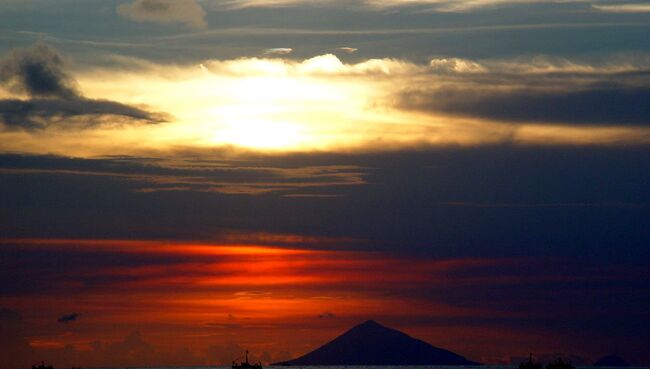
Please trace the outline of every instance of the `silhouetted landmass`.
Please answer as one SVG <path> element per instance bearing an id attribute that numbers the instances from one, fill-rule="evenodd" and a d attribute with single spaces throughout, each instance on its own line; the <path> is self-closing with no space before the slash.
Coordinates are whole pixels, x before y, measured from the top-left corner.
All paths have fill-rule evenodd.
<path id="1" fill-rule="evenodd" d="M 374 321 L 370 320 L 356 326 L 337 338 L 315 350 L 301 357 L 273 365 L 472 365 L 476 364 L 453 352 L 435 347 L 423 341 L 411 337 L 397 330 L 385 327 Z"/>
<path id="2" fill-rule="evenodd" d="M 518 367 L 520 369 L 543 369 L 543 367 L 541 363 L 533 361 L 533 354 L 531 353 L 528 360 L 520 363 Z"/>
<path id="3" fill-rule="evenodd" d="M 616 355 L 608 355 L 601 358 L 593 364 L 595 365 L 593 366 L 610 367 L 626 367 L 630 366 L 630 364 L 620 357 Z"/>
<path id="4" fill-rule="evenodd" d="M 47 367 L 44 362 L 41 362 L 41 364 L 37 366 L 35 365 L 32 366 L 32 369 L 54 369 L 51 365 L 47 365 Z"/>
<path id="5" fill-rule="evenodd" d="M 560 357 L 558 358 L 552 362 L 548 363 L 545 368 L 548 369 L 575 369 L 575 366 L 569 361 L 563 359 L 563 358 Z"/>

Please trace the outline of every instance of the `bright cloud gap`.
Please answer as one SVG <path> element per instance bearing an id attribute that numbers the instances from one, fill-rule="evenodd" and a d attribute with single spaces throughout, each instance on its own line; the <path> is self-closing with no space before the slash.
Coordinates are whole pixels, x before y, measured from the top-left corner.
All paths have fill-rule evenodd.
<path id="1" fill-rule="evenodd" d="M 282 58 L 290 49 L 268 49 L 274 57 L 207 60 L 198 65 L 170 66 L 126 58 L 117 58 L 122 68 L 75 72 L 80 92 L 90 102 L 118 101 L 124 115 L 132 114 L 123 109 L 141 106 L 164 112 L 171 119 L 164 125 L 132 126 L 118 136 L 110 126 L 92 126 L 75 134 L 88 135 L 93 139 L 71 149 L 66 140 L 72 133 L 64 123 L 75 117 L 59 116 L 64 121 L 46 127 L 44 134 L 4 131 L 8 151 L 47 152 L 75 156 L 110 155 L 115 145 L 133 147 L 127 154 L 135 155 L 181 147 L 199 149 L 226 147 L 269 152 L 351 150 L 391 150 L 408 147 L 458 145 L 469 146 L 504 143 L 581 145 L 646 144 L 650 141 L 650 109 L 639 103 L 650 95 L 647 85 L 650 57 L 618 57 L 592 64 L 566 59 L 540 56 L 528 59 L 476 60 L 457 58 L 433 58 L 427 65 L 396 58 L 370 59 L 348 64 L 333 54 L 320 55 L 300 61 Z M 584 109 L 596 102 L 595 109 Z"/>

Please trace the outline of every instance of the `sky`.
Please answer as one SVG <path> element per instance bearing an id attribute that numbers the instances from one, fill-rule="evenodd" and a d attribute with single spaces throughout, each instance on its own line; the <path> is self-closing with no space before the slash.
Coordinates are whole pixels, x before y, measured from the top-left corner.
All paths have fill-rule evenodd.
<path id="1" fill-rule="evenodd" d="M 650 38 L 650 2 L 637 0 L 71 0 L 0 0 L 0 369 L 26 368 L 42 360 L 59 367 L 190 366 L 228 364 L 248 349 L 253 359 L 268 363 L 291 359 L 314 349 L 369 318 L 484 364 L 516 364 L 531 352 L 544 362 L 561 355 L 578 364 L 590 364 L 606 354 L 617 354 L 633 364 L 650 366 Z"/>

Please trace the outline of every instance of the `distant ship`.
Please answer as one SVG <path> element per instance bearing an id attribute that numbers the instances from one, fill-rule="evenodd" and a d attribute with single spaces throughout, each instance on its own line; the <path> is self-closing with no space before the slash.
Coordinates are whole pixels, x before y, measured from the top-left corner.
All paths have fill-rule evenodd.
<path id="1" fill-rule="evenodd" d="M 262 369 L 262 367 L 261 363 L 251 364 L 249 363 L 248 356 L 248 350 L 246 350 L 245 358 L 245 362 L 238 363 L 236 362 L 239 358 L 233 361 L 232 364 L 232 369 Z"/>
<path id="2" fill-rule="evenodd" d="M 543 366 L 539 363 L 537 363 L 533 362 L 533 354 L 531 353 L 528 361 L 523 362 L 519 364 L 519 369 L 543 369 Z"/>

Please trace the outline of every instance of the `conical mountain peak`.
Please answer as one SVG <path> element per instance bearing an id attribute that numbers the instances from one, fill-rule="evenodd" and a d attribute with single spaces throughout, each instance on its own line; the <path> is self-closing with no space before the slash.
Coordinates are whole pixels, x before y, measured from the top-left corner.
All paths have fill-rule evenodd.
<path id="1" fill-rule="evenodd" d="M 330 342 L 303 356 L 280 364 L 291 365 L 470 365 L 474 363 L 455 353 L 435 347 L 423 341 L 413 338 L 402 332 L 382 325 L 373 320 L 368 320 L 350 329 Z"/>
<path id="2" fill-rule="evenodd" d="M 631 365 L 626 361 L 620 357 L 616 355 L 608 355 L 601 358 L 595 363 L 593 364 L 594 366 L 615 367 L 626 367 Z"/>
<path id="3" fill-rule="evenodd" d="M 358 325 L 357 325 L 349 330 L 362 329 L 390 329 L 382 325 L 374 320 L 368 320 Z"/>

